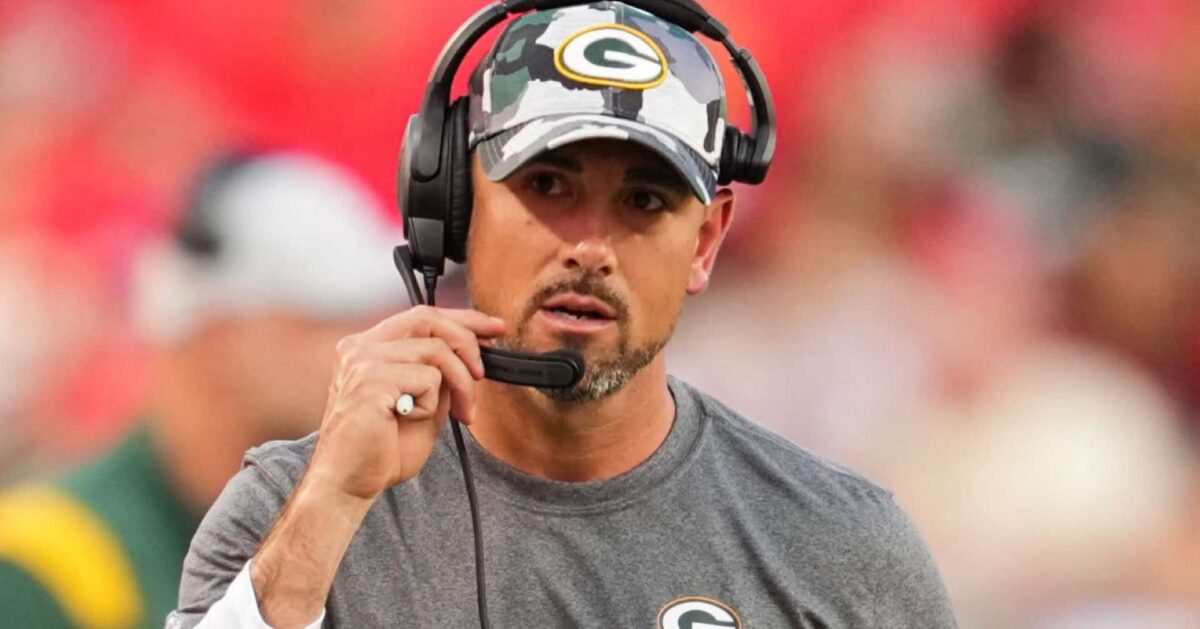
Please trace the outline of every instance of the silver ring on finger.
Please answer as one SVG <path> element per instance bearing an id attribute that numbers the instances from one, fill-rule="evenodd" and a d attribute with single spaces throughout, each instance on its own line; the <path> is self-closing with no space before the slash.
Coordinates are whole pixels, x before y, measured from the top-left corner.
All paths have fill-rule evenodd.
<path id="1" fill-rule="evenodd" d="M 415 400 L 411 394 L 403 393 L 397 399 L 395 405 L 396 412 L 401 416 L 407 416 L 411 414 L 415 407 Z"/>

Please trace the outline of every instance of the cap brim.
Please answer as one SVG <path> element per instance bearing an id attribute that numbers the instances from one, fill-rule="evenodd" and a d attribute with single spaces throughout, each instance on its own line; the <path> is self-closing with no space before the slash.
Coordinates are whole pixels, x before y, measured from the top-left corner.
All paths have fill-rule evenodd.
<path id="1" fill-rule="evenodd" d="M 596 139 L 613 139 L 633 142 L 652 150 L 673 166 L 703 203 L 710 204 L 715 195 L 717 178 L 714 168 L 683 142 L 669 134 L 640 122 L 595 114 L 568 114 L 539 118 L 499 133 L 478 143 L 476 150 L 480 155 L 484 172 L 492 181 L 502 181 L 511 175 L 528 161 L 543 152 L 580 141 Z"/>

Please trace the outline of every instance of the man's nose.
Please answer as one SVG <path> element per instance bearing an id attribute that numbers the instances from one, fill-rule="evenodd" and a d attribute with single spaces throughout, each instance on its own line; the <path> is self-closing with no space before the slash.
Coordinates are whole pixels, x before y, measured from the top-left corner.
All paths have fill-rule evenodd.
<path id="1" fill-rule="evenodd" d="M 585 273 L 598 273 L 605 276 L 612 274 L 616 268 L 616 257 L 610 243 L 612 226 L 610 223 L 607 208 L 595 207 L 589 202 L 578 207 L 571 218 L 572 225 L 563 233 L 567 238 L 562 244 L 559 257 L 566 268 Z"/>
<path id="2" fill-rule="evenodd" d="M 611 247 L 603 235 L 596 235 L 578 240 L 573 243 L 564 243 L 561 258 L 564 264 L 568 269 L 586 274 L 596 273 L 605 276 L 611 275 L 616 267 L 616 260 Z"/>

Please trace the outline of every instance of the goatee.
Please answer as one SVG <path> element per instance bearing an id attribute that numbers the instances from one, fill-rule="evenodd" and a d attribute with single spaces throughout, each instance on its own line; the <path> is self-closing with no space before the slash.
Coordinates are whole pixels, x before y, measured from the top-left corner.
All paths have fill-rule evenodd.
<path id="1" fill-rule="evenodd" d="M 598 275 L 589 274 L 575 279 L 562 281 L 543 287 L 533 296 L 513 334 L 494 341 L 495 346 L 513 351 L 536 352 L 530 345 L 528 339 L 528 326 L 544 302 L 556 295 L 569 292 L 602 300 L 615 310 L 618 329 L 618 342 L 614 358 L 599 360 L 585 357 L 585 372 L 579 383 L 570 388 L 536 388 L 543 394 L 557 402 L 575 404 L 599 400 L 612 394 L 624 387 L 638 372 L 652 362 L 664 347 L 670 336 L 670 330 L 664 337 L 636 347 L 631 347 L 629 329 L 629 316 L 628 307 L 623 299 L 608 287 Z M 583 356 L 586 343 L 582 338 L 567 336 L 562 348 L 575 350 Z"/>

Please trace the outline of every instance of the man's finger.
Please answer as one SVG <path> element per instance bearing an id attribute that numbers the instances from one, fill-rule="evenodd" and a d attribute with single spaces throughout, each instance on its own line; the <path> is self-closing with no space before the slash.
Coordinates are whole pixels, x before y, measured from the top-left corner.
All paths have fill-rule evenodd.
<path id="1" fill-rule="evenodd" d="M 504 333 L 505 324 L 502 319 L 490 316 L 476 310 L 439 308 L 424 306 L 416 306 L 385 319 L 364 333 L 365 338 L 377 340 L 391 340 L 404 337 L 409 329 L 428 330 L 428 326 L 435 320 L 448 320 L 471 331 L 475 336 L 483 338 L 493 338 Z M 420 336 L 428 336 L 430 332 L 425 332 Z"/>
<path id="2" fill-rule="evenodd" d="M 473 310 L 453 310 L 427 309 L 419 312 L 402 313 L 386 320 L 361 335 L 357 341 L 361 343 L 394 341 L 398 339 L 436 337 L 444 340 L 463 361 L 476 379 L 484 378 L 484 369 L 479 350 L 479 338 L 492 338 L 504 332 L 504 322 Z"/>
<path id="3" fill-rule="evenodd" d="M 371 367 L 372 381 L 364 391 L 369 392 L 371 397 L 381 394 L 381 402 L 387 411 L 406 421 L 420 421 L 437 417 L 443 388 L 443 376 L 439 369 L 430 365 L 420 364 L 399 364 L 377 363 Z M 408 414 L 401 416 L 397 411 L 398 401 L 403 394 L 411 396 L 413 401 L 412 408 Z"/>
<path id="4" fill-rule="evenodd" d="M 474 376 L 461 356 L 451 348 L 445 339 L 438 337 L 408 339 L 377 344 L 366 350 L 371 360 L 375 360 L 390 364 L 402 364 L 409 363 L 430 365 L 435 367 L 443 374 L 443 384 L 451 391 L 453 404 L 452 411 L 455 417 L 469 424 L 473 419 L 474 397 Z M 478 346 L 472 345 L 477 359 Z"/>

